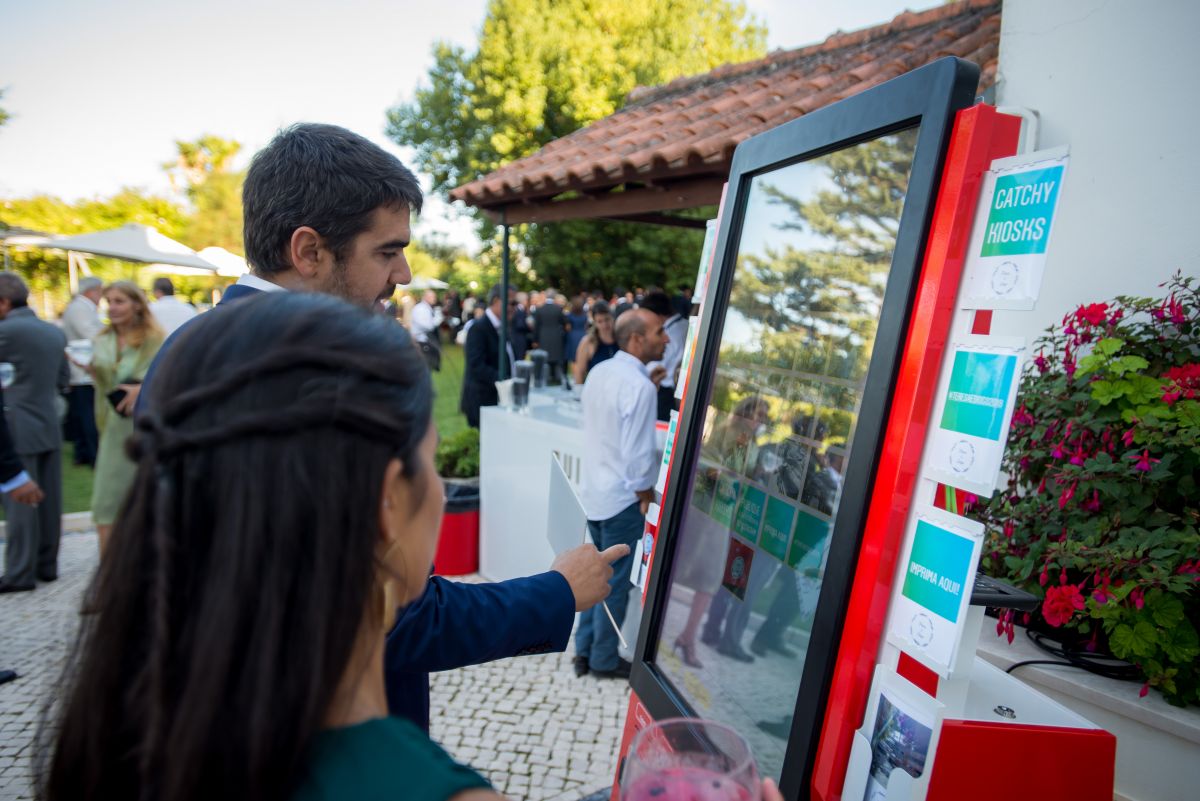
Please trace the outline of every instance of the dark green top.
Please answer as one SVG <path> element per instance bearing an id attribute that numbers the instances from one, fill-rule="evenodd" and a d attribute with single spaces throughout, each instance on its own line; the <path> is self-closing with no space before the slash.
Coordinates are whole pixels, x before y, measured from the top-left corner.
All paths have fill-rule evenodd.
<path id="1" fill-rule="evenodd" d="M 291 801 L 333 801 L 343 799 L 358 801 L 444 801 L 465 790 L 490 786 L 483 777 L 471 769 L 456 762 L 416 726 L 406 720 L 391 717 L 370 720 L 360 724 L 321 732 L 314 743 L 309 775 Z"/>

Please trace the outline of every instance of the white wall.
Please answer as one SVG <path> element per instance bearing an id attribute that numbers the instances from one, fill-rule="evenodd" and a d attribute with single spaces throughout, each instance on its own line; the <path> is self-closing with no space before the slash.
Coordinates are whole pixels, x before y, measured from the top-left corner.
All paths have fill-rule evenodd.
<path id="1" fill-rule="evenodd" d="M 1039 149 L 1069 144 L 1072 157 L 1047 258 L 1046 274 L 1037 310 L 1031 313 L 997 312 L 992 330 L 998 334 L 1021 334 L 1031 339 L 1080 303 L 1105 301 L 1119 294 L 1150 295 L 1177 269 L 1200 276 L 1200 41 L 1200 0 L 1003 0 L 997 105 L 1028 107 L 1040 113 Z"/>

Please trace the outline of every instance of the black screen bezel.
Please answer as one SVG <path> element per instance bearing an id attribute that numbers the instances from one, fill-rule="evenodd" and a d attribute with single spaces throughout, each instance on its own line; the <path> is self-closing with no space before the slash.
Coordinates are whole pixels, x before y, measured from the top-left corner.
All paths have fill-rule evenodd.
<path id="1" fill-rule="evenodd" d="M 919 127 L 917 144 L 851 454 L 846 466 L 843 488 L 798 695 L 780 783 L 785 799 L 806 798 L 863 528 L 899 363 L 944 160 L 956 112 L 972 105 L 980 68 L 960 59 L 947 57 L 747 140 L 735 150 L 694 357 L 672 468 L 673 478 L 662 501 L 662 515 L 631 679 L 633 690 L 655 719 L 696 714 L 654 662 L 667 598 L 666 588 L 679 526 L 690 492 L 706 410 L 705 403 L 715 375 L 715 349 L 719 348 L 726 309 L 732 286 L 751 178 L 900 130 Z"/>

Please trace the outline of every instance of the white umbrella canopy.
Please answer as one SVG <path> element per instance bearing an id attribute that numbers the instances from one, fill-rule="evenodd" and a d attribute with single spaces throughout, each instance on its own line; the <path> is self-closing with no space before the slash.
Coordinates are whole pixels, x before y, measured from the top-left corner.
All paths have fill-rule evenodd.
<path id="1" fill-rule="evenodd" d="M 210 246 L 199 251 L 198 256 L 217 266 L 217 274 L 224 277 L 238 277 L 249 272 L 248 263 L 244 258 L 223 248 L 215 246 Z"/>
<path id="2" fill-rule="evenodd" d="M 203 269 L 210 275 L 218 266 L 200 257 L 190 248 L 162 234 L 152 227 L 130 222 L 120 228 L 52 240 L 44 246 L 58 249 L 111 257 L 134 262 L 155 263 Z"/>
<path id="3" fill-rule="evenodd" d="M 412 290 L 441 289 L 445 289 L 449 288 L 449 284 L 439 279 L 419 276 L 414 276 L 411 282 L 407 285 L 402 287 L 403 289 Z"/>

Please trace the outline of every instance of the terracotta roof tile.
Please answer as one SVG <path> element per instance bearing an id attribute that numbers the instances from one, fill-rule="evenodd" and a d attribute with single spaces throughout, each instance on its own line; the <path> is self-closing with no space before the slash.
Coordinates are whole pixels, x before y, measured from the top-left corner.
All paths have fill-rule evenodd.
<path id="1" fill-rule="evenodd" d="M 821 43 L 789 51 L 775 51 L 756 61 L 724 65 L 701 75 L 679 78 L 661 86 L 634 89 L 622 110 L 547 145 L 537 152 L 456 189 L 450 195 L 475 206 L 494 207 L 524 200 L 547 199 L 568 190 L 603 190 L 621 183 L 708 174 L 727 174 L 734 147 L 749 137 L 947 55 L 974 61 L 982 68 L 980 90 L 995 82 L 998 53 L 1001 9 L 999 0 L 963 0 L 921 12 L 904 12 L 886 24 L 847 33 L 836 33 Z"/>

